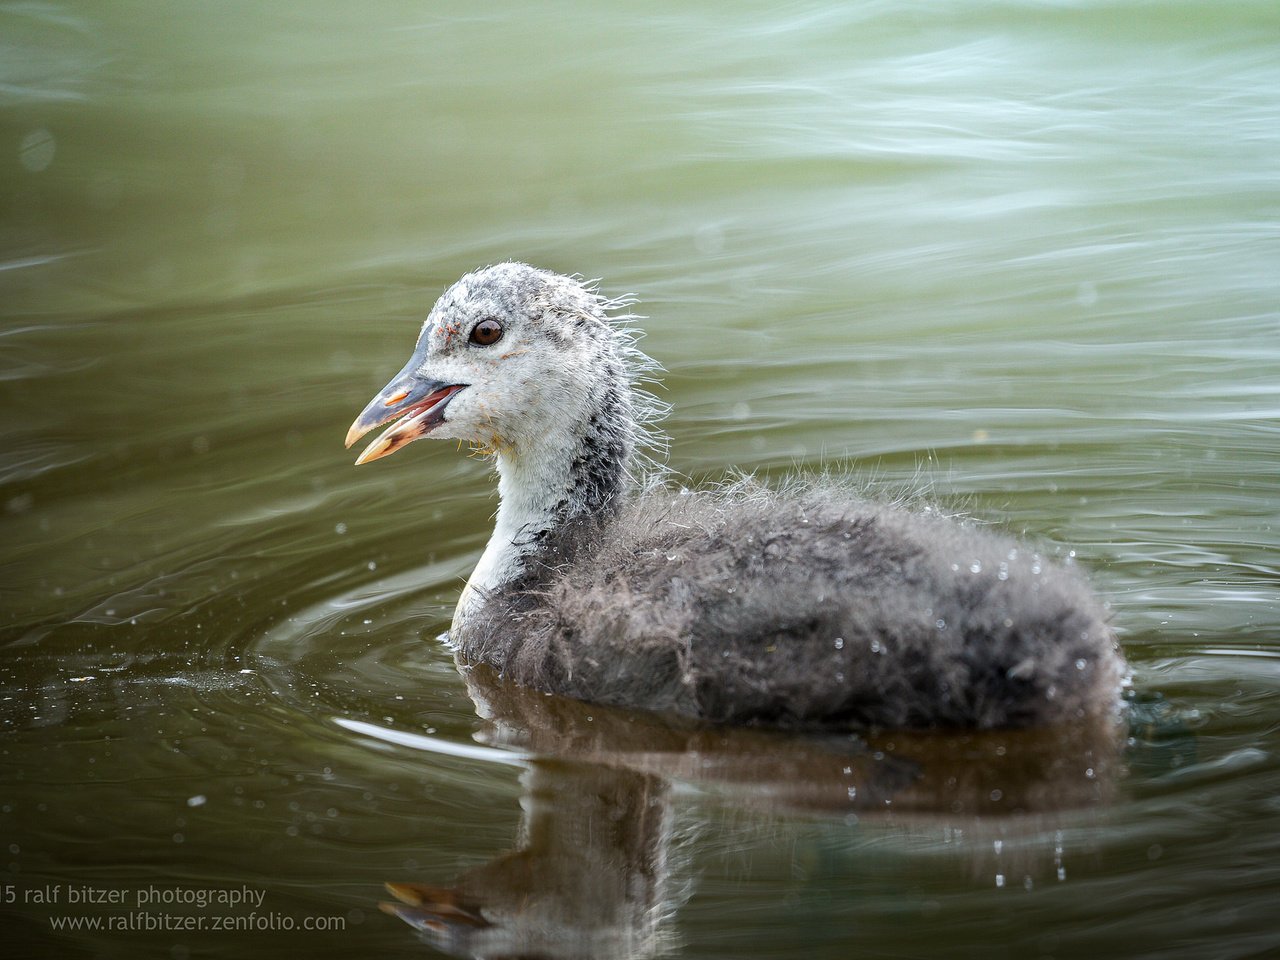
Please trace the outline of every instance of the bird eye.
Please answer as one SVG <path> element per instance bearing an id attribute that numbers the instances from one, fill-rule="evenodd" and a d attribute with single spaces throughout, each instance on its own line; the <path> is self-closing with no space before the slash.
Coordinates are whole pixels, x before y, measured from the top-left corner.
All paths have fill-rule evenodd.
<path id="1" fill-rule="evenodd" d="M 485 319 L 476 324 L 473 328 L 470 335 L 470 342 L 482 346 L 492 345 L 502 338 L 503 328 L 498 321 L 491 319 Z"/>

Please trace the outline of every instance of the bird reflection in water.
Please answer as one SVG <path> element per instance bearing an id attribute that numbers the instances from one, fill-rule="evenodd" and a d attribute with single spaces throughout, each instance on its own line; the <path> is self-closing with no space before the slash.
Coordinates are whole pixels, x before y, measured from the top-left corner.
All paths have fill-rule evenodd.
<path id="1" fill-rule="evenodd" d="M 488 744 L 537 756 L 521 776 L 523 816 L 516 848 L 461 875 L 448 887 L 399 880 L 386 885 L 396 900 L 381 907 L 419 930 L 437 949 L 461 957 L 635 958 L 665 955 L 676 946 L 671 920 L 688 894 L 687 835 L 676 809 L 689 800 L 674 784 L 718 794 L 733 808 L 749 812 L 844 818 L 845 823 L 932 837 L 965 837 L 955 848 L 975 875 L 999 870 L 1018 878 L 1051 876 L 1061 865 L 1061 842 L 1053 839 L 1058 827 L 1086 822 L 1111 799 L 1123 770 L 1121 755 L 1126 727 L 1105 717 L 1086 727 L 1003 732 L 800 735 L 764 729 L 711 726 L 650 714 L 613 709 L 552 696 L 503 681 L 483 666 L 466 670 L 468 689 L 486 726 L 479 736 Z"/>

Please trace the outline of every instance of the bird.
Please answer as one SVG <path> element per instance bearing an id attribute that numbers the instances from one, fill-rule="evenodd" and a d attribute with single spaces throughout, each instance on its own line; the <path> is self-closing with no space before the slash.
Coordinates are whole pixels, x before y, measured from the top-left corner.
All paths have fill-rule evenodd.
<path id="1" fill-rule="evenodd" d="M 831 473 L 768 484 L 745 474 L 702 488 L 676 482 L 660 462 L 656 423 L 669 411 L 647 388 L 661 368 L 640 349 L 632 299 L 604 297 L 598 284 L 514 261 L 475 269 L 447 288 L 429 312 L 408 362 L 366 406 L 347 432 L 347 448 L 376 427 L 386 426 L 355 463 L 376 461 L 423 437 L 466 441 L 496 466 L 499 503 L 491 537 L 461 592 L 447 636 L 461 667 L 486 664 L 507 682 L 592 703 L 679 715 L 704 722 L 807 730 L 1028 728 L 1071 724 L 1121 711 L 1128 671 L 1107 611 L 1075 566 L 995 529 L 910 498 L 879 500 Z"/>

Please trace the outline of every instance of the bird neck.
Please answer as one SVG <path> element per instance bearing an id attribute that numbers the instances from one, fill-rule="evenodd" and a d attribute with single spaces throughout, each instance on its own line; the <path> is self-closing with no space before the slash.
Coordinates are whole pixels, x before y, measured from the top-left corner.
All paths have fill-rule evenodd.
<path id="1" fill-rule="evenodd" d="M 628 468 L 634 449 L 636 428 L 627 391 L 611 387 L 602 391 L 580 414 L 562 422 L 561 429 L 552 429 L 521 442 L 502 444 L 496 455 L 500 503 L 493 533 L 464 590 L 453 619 L 455 627 L 478 602 L 525 572 L 527 558 L 541 548 L 550 534 L 573 519 L 606 517 L 617 510 L 633 482 Z"/>

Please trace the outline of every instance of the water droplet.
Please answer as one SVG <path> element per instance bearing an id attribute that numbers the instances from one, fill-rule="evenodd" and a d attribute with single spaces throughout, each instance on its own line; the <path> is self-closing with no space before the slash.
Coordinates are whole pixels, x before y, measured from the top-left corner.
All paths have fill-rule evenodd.
<path id="1" fill-rule="evenodd" d="M 187 803 L 188 807 L 198 807 L 204 805 L 207 801 L 207 797 L 204 795 L 195 795 L 188 798 Z"/>
<path id="2" fill-rule="evenodd" d="M 19 146 L 19 159 L 23 168 L 30 172 L 40 172 L 45 170 L 52 164 L 56 151 L 56 140 L 47 129 L 40 128 L 30 132 L 23 137 Z"/>
<path id="3" fill-rule="evenodd" d="M 980 573 L 982 569 L 982 566 L 980 562 L 976 560 L 970 564 L 969 569 L 971 573 L 976 574 Z"/>
<path id="4" fill-rule="evenodd" d="M 1082 671 L 1086 668 L 1087 664 L 1086 660 L 1082 658 L 1076 660 L 1074 665 L 1078 671 Z"/>
<path id="5" fill-rule="evenodd" d="M 935 621 L 935 625 L 938 630 L 944 630 L 946 626 L 946 622 L 945 619 L 938 619 Z"/>
<path id="6" fill-rule="evenodd" d="M 1005 881 L 1004 874 L 995 874 L 995 883 L 997 888 L 1003 888 Z"/>
<path id="7" fill-rule="evenodd" d="M 837 637 L 834 641 L 834 646 L 836 650 L 840 650 L 844 648 L 845 640 L 841 637 Z"/>
<path id="8" fill-rule="evenodd" d="M 878 639 L 872 639 L 870 642 L 870 649 L 872 653 L 879 654 L 883 653 L 883 647 Z"/>
<path id="9" fill-rule="evenodd" d="M 340 522 L 334 526 L 335 532 L 339 535 L 345 535 L 348 529 L 346 523 Z"/>

